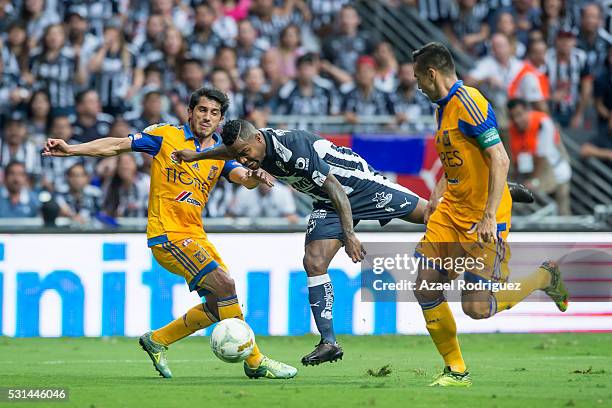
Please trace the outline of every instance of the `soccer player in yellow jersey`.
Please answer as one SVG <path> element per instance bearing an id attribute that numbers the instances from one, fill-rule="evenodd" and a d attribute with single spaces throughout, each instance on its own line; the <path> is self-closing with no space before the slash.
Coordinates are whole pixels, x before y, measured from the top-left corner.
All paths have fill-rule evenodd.
<path id="1" fill-rule="evenodd" d="M 419 270 L 415 294 L 422 308 L 428 331 L 445 363 L 444 371 L 430 385 L 441 386 L 470 386 L 472 382 L 463 359 L 457 338 L 456 324 L 443 292 L 434 284 L 451 282 L 461 272 L 443 267 L 433 261 L 437 259 L 472 259 L 473 268 L 464 273 L 464 281 L 469 282 L 502 283 L 508 280 L 509 272 L 508 267 L 509 253 L 506 242 L 510 226 L 512 201 L 506 182 L 509 160 L 498 133 L 495 114 L 490 104 L 477 89 L 465 86 L 458 80 L 453 59 L 448 49 L 440 43 L 429 43 L 413 53 L 415 64 L 415 75 L 419 87 L 438 108 L 436 113 L 437 125 L 435 145 L 445 171 L 435 188 L 425 210 L 424 219 L 427 229 L 425 235 L 417 247 L 415 255 L 424 258 L 424 267 Z M 567 309 L 568 294 L 563 284 L 558 267 L 554 262 L 544 262 L 536 271 L 521 281 L 520 290 L 462 290 L 462 310 L 473 319 L 489 318 L 500 311 L 509 309 L 535 290 L 545 290 L 562 312 Z M 478 258 L 485 261 L 477 264 Z"/>
<path id="2" fill-rule="evenodd" d="M 193 307 L 182 316 L 159 329 L 147 333 L 140 337 L 139 343 L 148 354 L 160 375 L 168 379 L 172 375 L 167 363 L 166 352 L 169 345 L 220 320 L 233 317 L 244 319 L 228 269 L 203 229 L 201 212 L 213 187 L 222 174 L 232 182 L 241 184 L 248 188 L 254 188 L 261 182 L 271 183 L 271 179 L 265 172 L 248 170 L 233 161 L 216 160 L 194 163 L 179 163 L 172 160 L 171 153 L 178 149 L 193 149 L 200 151 L 213 148 L 223 143 L 216 131 L 229 106 L 228 98 L 223 92 L 212 88 L 201 88 L 191 95 L 188 111 L 189 122 L 183 126 L 175 126 L 164 124 L 153 125 L 140 132 L 124 138 L 104 138 L 78 145 L 69 145 L 61 139 L 49 139 L 42 153 L 46 156 L 112 156 L 131 151 L 144 152 L 153 156 L 148 212 L 147 241 L 157 262 L 169 271 L 184 277 L 191 291 L 197 291 L 206 301 Z M 264 356 L 256 345 L 253 352 L 244 363 L 245 374 L 252 378 L 293 378 L 297 372 L 295 368 Z"/>

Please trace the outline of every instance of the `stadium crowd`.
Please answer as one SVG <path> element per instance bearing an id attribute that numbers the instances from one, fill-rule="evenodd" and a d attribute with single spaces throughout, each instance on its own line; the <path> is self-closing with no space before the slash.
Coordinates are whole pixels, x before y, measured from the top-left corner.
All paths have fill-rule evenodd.
<path id="1" fill-rule="evenodd" d="M 82 225 L 97 219 L 146 216 L 150 159 L 146 154 L 129 154 L 107 159 L 80 158 L 56 159 L 40 157 L 40 151 L 47 136 L 79 144 L 105 136 L 123 137 L 160 122 L 181 124 L 187 121 L 187 101 L 192 91 L 206 84 L 227 92 L 232 102 L 225 119 L 245 118 L 264 128 L 270 115 L 343 115 L 347 123 L 358 123 L 360 116 L 395 115 L 398 124 L 433 114 L 434 108 L 416 86 L 412 62 L 398 60 L 391 44 L 362 29 L 359 14 L 350 0 L 106 0 L 0 0 L 0 217 L 39 217 L 41 191 L 49 192 L 59 206 L 60 214 Z M 591 108 L 596 114 L 597 138 L 583 145 L 582 154 L 610 160 L 612 156 L 612 35 L 608 28 L 610 1 L 518 0 L 382 0 L 390 7 L 410 7 L 443 29 L 453 47 L 473 57 L 475 67 L 463 77 L 466 84 L 479 87 L 495 106 L 500 124 L 517 137 L 532 130 L 524 112 L 538 111 L 550 136 L 528 134 L 526 138 L 543 138 L 537 147 L 511 144 L 517 172 L 530 187 L 564 190 L 572 173 L 556 138 L 556 127 L 583 128 Z M 220 183 L 206 208 L 206 216 L 273 216 L 295 221 L 299 216 L 291 190 L 283 186 L 246 191 L 238 190 L 228 183 Z M 518 159 L 524 149 L 547 160 L 552 168 L 549 183 L 533 178 L 534 164 Z M 561 213 L 570 211 L 561 204 Z"/>

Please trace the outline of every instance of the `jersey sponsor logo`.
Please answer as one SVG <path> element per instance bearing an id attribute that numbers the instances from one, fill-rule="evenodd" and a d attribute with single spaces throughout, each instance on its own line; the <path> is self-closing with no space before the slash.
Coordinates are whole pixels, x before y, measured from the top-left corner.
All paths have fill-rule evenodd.
<path id="1" fill-rule="evenodd" d="M 380 192 L 381 193 L 376 193 L 372 200 L 373 201 L 377 203 L 375 208 L 384 208 L 392 199 L 393 198 L 392 193 L 388 193 Z"/>
<path id="2" fill-rule="evenodd" d="M 186 186 L 195 186 L 196 189 L 203 192 L 211 187 L 211 183 L 204 182 L 198 178 L 191 176 L 187 171 L 181 171 L 171 167 L 165 169 L 166 171 L 166 182 L 179 183 Z"/>
<path id="3" fill-rule="evenodd" d="M 325 219 L 327 216 L 327 210 L 322 209 L 318 209 L 318 210 L 313 211 L 310 218 L 313 219 Z"/>
<path id="4" fill-rule="evenodd" d="M 390 207 L 385 207 L 385 209 L 384 207 L 385 211 L 390 212 L 394 212 L 395 210 L 394 208 Z"/>
<path id="5" fill-rule="evenodd" d="M 182 191 L 175 199 L 175 201 L 181 202 L 185 202 L 189 204 L 201 207 L 202 205 L 198 200 L 191 198 L 191 197 L 193 193 L 188 191 Z M 185 245 L 185 243 L 182 244 Z"/>
<path id="6" fill-rule="evenodd" d="M 301 158 L 301 157 L 296 160 L 295 167 L 296 169 L 301 170 L 307 169 L 309 166 L 309 159 L 307 158 Z"/>
<path id="7" fill-rule="evenodd" d="M 463 160 L 458 150 L 454 150 L 452 151 L 444 151 L 439 153 L 440 159 L 445 167 L 455 168 L 456 167 L 461 167 L 463 164 Z"/>

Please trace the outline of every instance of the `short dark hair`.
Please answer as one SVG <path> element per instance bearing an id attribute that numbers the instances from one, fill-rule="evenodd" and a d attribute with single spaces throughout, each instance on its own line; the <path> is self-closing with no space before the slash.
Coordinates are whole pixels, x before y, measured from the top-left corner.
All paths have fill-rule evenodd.
<path id="1" fill-rule="evenodd" d="M 209 87 L 202 87 L 193 92 L 190 99 L 189 104 L 189 109 L 193 110 L 198 103 L 202 97 L 215 101 L 219 103 L 221 107 L 221 115 L 224 116 L 226 112 L 229 107 L 229 99 L 227 95 L 223 92 L 215 88 Z"/>
<path id="2" fill-rule="evenodd" d="M 311 64 L 315 62 L 315 58 L 316 58 L 314 54 L 309 52 L 304 54 L 297 58 L 296 62 L 296 66 L 299 67 L 304 64 Z"/>
<path id="3" fill-rule="evenodd" d="M 75 168 L 80 167 L 84 170 L 87 175 L 88 175 L 86 170 L 84 164 L 83 164 L 79 162 L 72 164 L 67 170 L 66 168 L 65 175 L 68 176 L 69 176 Z"/>
<path id="4" fill-rule="evenodd" d="M 7 175 L 8 175 L 11 170 L 16 166 L 22 166 L 25 172 L 26 168 L 25 163 L 24 163 L 20 161 L 12 160 L 5 166 L 4 174 Z"/>
<path id="5" fill-rule="evenodd" d="M 82 103 L 85 97 L 88 93 L 92 93 L 92 92 L 98 95 L 97 91 L 94 89 L 93 89 L 89 88 L 91 89 L 86 89 L 77 93 L 77 94 L 75 97 L 75 101 L 77 105 Z"/>
<path id="6" fill-rule="evenodd" d="M 239 138 L 245 140 L 247 139 L 256 133 L 255 127 L 249 122 L 245 120 L 239 119 L 235 119 L 237 120 L 232 120 L 226 123 L 224 126 L 221 134 L 223 142 L 226 146 L 231 146 Z"/>
<path id="7" fill-rule="evenodd" d="M 423 69 L 433 68 L 447 74 L 455 73 L 455 64 L 451 53 L 446 46 L 438 42 L 431 42 L 416 50 L 412 54 L 412 58 L 414 62 L 419 64 L 422 70 Z"/>
<path id="8" fill-rule="evenodd" d="M 529 103 L 524 99 L 520 98 L 512 98 L 514 99 L 510 99 L 507 103 L 507 106 L 508 112 L 516 107 L 521 106 L 526 109 L 529 109 L 530 107 Z"/>

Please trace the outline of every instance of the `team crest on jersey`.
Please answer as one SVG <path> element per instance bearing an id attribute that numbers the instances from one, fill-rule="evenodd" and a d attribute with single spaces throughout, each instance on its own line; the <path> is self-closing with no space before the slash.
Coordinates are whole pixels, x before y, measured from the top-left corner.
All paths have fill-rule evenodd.
<path id="1" fill-rule="evenodd" d="M 219 169 L 218 167 L 213 165 L 210 170 L 208 176 L 207 180 L 213 180 L 217 174 L 217 173 Z"/>
<path id="2" fill-rule="evenodd" d="M 306 234 L 310 234 L 315 229 L 316 225 L 316 220 L 311 217 L 308 223 L 306 231 Z"/>
<path id="3" fill-rule="evenodd" d="M 203 205 L 197 200 L 192 198 L 191 197 L 193 193 L 189 191 L 182 191 L 175 199 L 175 201 L 188 203 L 189 204 L 200 207 Z"/>
<path id="4" fill-rule="evenodd" d="M 373 201 L 377 203 L 375 208 L 384 208 L 392 199 L 392 193 L 388 193 L 380 192 L 381 193 L 376 193 L 372 200 Z"/>

